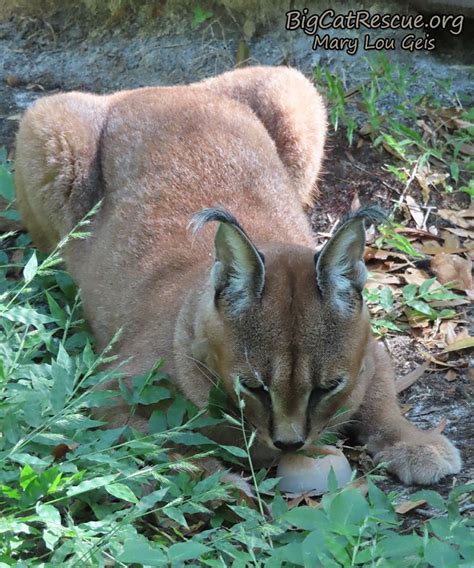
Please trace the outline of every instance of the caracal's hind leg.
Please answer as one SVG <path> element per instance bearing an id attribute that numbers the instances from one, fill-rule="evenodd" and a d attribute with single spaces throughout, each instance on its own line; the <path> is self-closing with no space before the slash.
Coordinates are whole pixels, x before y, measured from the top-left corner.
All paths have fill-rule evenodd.
<path id="1" fill-rule="evenodd" d="M 214 92 L 220 92 L 250 106 L 266 128 L 275 143 L 279 155 L 294 182 L 299 198 L 304 205 L 311 205 L 317 193 L 316 183 L 321 169 L 327 126 L 327 119 L 325 107 L 322 98 L 310 81 L 297 70 L 286 67 L 251 67 L 226 73 L 200 83 Z"/>
<path id="2" fill-rule="evenodd" d="M 93 206 L 100 198 L 100 161 L 99 150 L 100 137 L 109 102 L 107 97 L 72 92 L 43 98 L 35 103 L 25 114 L 21 121 L 17 137 L 15 173 L 18 206 L 25 226 L 31 234 L 34 244 L 42 250 L 49 251 L 58 243 Z"/>

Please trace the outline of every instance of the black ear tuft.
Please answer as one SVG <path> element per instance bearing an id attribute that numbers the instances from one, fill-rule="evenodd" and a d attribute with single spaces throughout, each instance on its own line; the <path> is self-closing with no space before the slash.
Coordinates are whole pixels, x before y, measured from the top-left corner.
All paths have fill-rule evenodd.
<path id="1" fill-rule="evenodd" d="M 386 222 L 388 219 L 388 214 L 385 210 L 378 206 L 365 206 L 358 209 L 343 216 L 340 222 L 337 227 L 338 229 L 350 220 L 355 218 L 359 218 L 363 219 L 366 226 L 367 227 L 373 224 Z"/>
<path id="2" fill-rule="evenodd" d="M 233 215 L 224 208 L 217 207 L 205 209 L 194 216 L 192 222 L 194 234 L 208 222 L 216 221 L 220 224 L 215 237 L 215 262 L 212 271 L 212 279 L 215 291 L 215 301 L 216 305 L 221 298 L 226 301 L 230 314 L 238 316 L 262 297 L 265 280 L 265 273 L 264 256 L 257 249 L 249 237 Z"/>
<path id="3" fill-rule="evenodd" d="M 193 234 L 195 234 L 201 230 L 204 226 L 206 224 L 213 221 L 230 224 L 236 226 L 243 232 L 244 232 L 237 220 L 228 210 L 222 207 L 215 207 L 211 208 L 206 208 L 194 214 L 188 226 L 192 229 Z"/>

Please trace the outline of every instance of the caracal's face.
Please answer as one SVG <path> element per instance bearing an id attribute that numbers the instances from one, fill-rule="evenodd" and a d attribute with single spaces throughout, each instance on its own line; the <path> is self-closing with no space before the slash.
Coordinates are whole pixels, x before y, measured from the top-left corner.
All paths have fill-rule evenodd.
<path id="1" fill-rule="evenodd" d="M 225 301 L 219 300 L 214 303 L 214 313 L 208 320 L 208 347 L 213 365 L 229 395 L 235 400 L 238 395 L 245 403 L 244 409 L 245 419 L 261 440 L 274 450 L 293 451 L 316 441 L 335 414 L 344 413 L 344 406 L 362 369 L 370 328 L 367 311 L 359 294 L 354 294 L 351 300 L 351 309 L 337 311 L 331 301 L 325 301 L 317 285 L 315 257 L 312 251 L 301 248 L 289 255 L 284 252 L 275 254 L 265 253 L 265 285 L 260 299 L 237 316 L 230 315 Z"/>

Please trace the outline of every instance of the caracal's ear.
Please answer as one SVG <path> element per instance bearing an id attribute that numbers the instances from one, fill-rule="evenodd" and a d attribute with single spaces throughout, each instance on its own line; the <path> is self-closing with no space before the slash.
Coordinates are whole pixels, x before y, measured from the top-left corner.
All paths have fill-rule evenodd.
<path id="1" fill-rule="evenodd" d="M 260 299 L 263 292 L 265 280 L 265 268 L 263 256 L 257 249 L 235 218 L 226 210 L 222 208 L 208 208 L 194 215 L 192 222 L 195 232 L 209 221 L 218 221 L 219 225 L 215 238 L 215 261 L 212 271 L 212 278 L 216 293 L 216 298 L 221 298 L 225 300 L 233 315 L 239 315 Z"/>
<path id="2" fill-rule="evenodd" d="M 385 213 L 374 206 L 357 211 L 343 221 L 332 238 L 326 244 L 316 258 L 316 264 L 317 282 L 323 298 L 333 303 L 340 312 L 351 312 L 354 308 L 354 298 L 361 293 L 367 278 L 367 270 L 364 263 L 363 257 L 365 245 L 365 221 L 371 222 L 385 220 Z"/>

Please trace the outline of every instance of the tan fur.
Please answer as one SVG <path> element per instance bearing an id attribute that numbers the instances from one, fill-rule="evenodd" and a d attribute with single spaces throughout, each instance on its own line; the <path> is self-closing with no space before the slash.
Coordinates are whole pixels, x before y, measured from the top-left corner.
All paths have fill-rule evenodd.
<path id="1" fill-rule="evenodd" d="M 147 371 L 158 357 L 165 356 L 167 369 L 182 392 L 198 406 L 206 406 L 211 383 L 219 377 L 234 400 L 234 380 L 241 378 L 246 418 L 258 434 L 253 456 L 260 465 L 280 454 L 273 443 L 310 445 L 323 430 L 347 421 L 379 461 L 383 460 L 404 482 L 430 483 L 461 468 L 459 453 L 444 436 L 417 430 L 401 416 L 396 399 L 390 362 L 385 352 L 371 337 L 367 310 L 350 285 L 350 308 L 344 309 L 346 297 L 333 298 L 333 289 L 315 269 L 313 238 L 302 205 L 311 201 L 321 164 L 326 128 L 325 110 L 320 95 L 300 73 L 292 69 L 259 67 L 231 72 L 190 86 L 144 88 L 105 96 L 72 93 L 43 98 L 24 115 L 18 135 L 16 173 L 18 201 L 25 222 L 39 248 L 50 249 L 102 198 L 104 203 L 93 221 L 91 238 L 68 243 L 64 254 L 68 268 L 81 289 L 85 313 L 96 336 L 99 350 L 105 347 L 120 327 L 124 331 L 116 350 L 129 376 Z M 187 225 L 196 210 L 222 205 L 235 215 L 251 239 L 221 230 L 222 257 L 229 242 L 242 257 L 246 307 L 231 305 L 234 300 L 214 300 L 223 264 L 213 264 L 215 227 L 207 226 L 194 237 Z M 347 382 L 341 391 L 314 405 L 319 388 L 325 388 L 340 376 Z M 250 242 L 264 254 L 264 288 L 260 298 L 254 290 L 262 261 L 248 248 Z M 129 421 L 129 409 L 119 406 L 107 415 L 111 426 Z M 238 443 L 238 432 L 221 428 L 208 434 L 225 443 Z M 334 275 L 334 288 L 360 277 L 360 267 L 353 266 L 354 276 Z M 147 409 L 142 409 L 130 422 L 146 431 Z M 328 271 L 342 254 L 328 253 Z M 256 393 L 245 388 L 262 382 L 265 390 Z M 347 411 L 333 416 L 343 405 Z"/>

